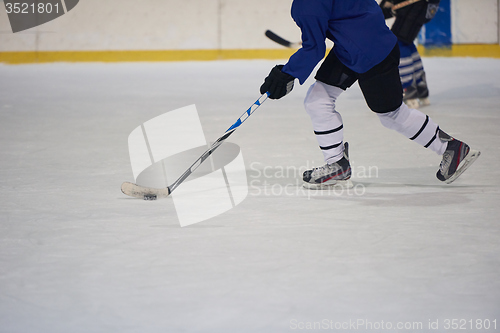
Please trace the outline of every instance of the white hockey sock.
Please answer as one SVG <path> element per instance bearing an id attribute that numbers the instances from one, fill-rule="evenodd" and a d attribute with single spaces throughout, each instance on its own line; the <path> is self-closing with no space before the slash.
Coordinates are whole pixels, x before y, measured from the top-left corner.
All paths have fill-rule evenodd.
<path id="1" fill-rule="evenodd" d="M 344 149 L 343 144 L 343 124 L 341 116 L 335 109 L 335 101 L 343 91 L 341 88 L 328 85 L 317 80 L 309 89 L 304 102 L 305 108 L 311 119 L 315 135 L 324 156 L 325 163 L 332 163 L 336 162 L 342 158 Z"/>
<path id="2" fill-rule="evenodd" d="M 447 142 L 441 140 L 438 135 L 439 126 L 428 116 L 415 109 L 410 109 L 404 102 L 398 109 L 392 112 L 378 114 L 380 120 L 383 126 L 396 131 L 399 133 L 425 147 L 430 149 L 439 155 L 443 154 L 447 146 Z"/>

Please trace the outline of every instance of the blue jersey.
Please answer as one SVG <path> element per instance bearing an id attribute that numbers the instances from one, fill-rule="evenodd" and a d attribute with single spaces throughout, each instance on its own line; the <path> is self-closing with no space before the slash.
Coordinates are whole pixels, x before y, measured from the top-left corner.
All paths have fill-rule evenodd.
<path id="1" fill-rule="evenodd" d="M 302 34 L 302 48 L 292 55 L 282 71 L 298 78 L 301 84 L 306 80 L 319 62 L 324 58 L 326 51 L 325 39 L 330 39 L 334 44 L 333 51 L 342 63 L 355 72 L 364 73 L 385 59 L 395 46 L 397 39 L 387 26 L 381 9 L 375 0 L 293 0 L 291 12 L 292 17 L 301 30 Z"/>

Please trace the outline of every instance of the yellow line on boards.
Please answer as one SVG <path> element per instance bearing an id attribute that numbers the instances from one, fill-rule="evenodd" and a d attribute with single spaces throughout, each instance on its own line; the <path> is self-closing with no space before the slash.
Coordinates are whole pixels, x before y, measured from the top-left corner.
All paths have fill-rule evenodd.
<path id="1" fill-rule="evenodd" d="M 479 57 L 496 58 L 500 58 L 500 45 L 496 44 L 455 44 L 449 47 L 425 47 L 421 45 L 418 46 L 418 50 L 421 56 L 438 57 Z"/>
<path id="2" fill-rule="evenodd" d="M 50 51 L 28 52 L 0 52 L 0 62 L 11 64 L 42 63 L 55 62 L 137 62 L 141 61 L 146 62 L 177 61 L 203 61 L 220 60 L 243 59 L 286 59 L 293 54 L 296 50 L 286 49 L 258 49 L 256 50 L 176 50 L 154 51 Z"/>
<path id="3" fill-rule="evenodd" d="M 284 49 L 224 50 L 179 50 L 137 51 L 133 50 L 113 51 L 48 51 L 4 52 L 0 52 L 0 62 L 11 64 L 45 63 L 56 62 L 141 62 L 186 61 L 199 61 L 251 59 L 288 59 L 296 50 L 282 48 Z M 500 58 L 500 45 L 492 44 L 460 44 L 444 48 L 431 48 L 422 46 L 418 46 L 419 53 L 423 56 L 452 57 L 479 57 Z"/>

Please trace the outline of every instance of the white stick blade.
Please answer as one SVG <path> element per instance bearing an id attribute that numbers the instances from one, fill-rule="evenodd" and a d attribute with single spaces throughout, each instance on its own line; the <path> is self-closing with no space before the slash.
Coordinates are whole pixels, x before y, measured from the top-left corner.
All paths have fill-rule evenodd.
<path id="1" fill-rule="evenodd" d="M 121 187 L 122 192 L 127 195 L 133 197 L 146 200 L 154 200 L 168 197 L 171 191 L 167 188 L 160 188 L 162 189 L 144 187 L 133 183 L 128 182 L 124 182 Z"/>

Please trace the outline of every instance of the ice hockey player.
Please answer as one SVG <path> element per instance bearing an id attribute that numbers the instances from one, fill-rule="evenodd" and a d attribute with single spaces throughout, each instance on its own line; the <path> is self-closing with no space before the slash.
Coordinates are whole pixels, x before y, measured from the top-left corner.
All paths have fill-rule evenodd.
<path id="1" fill-rule="evenodd" d="M 304 103 L 306 111 L 310 116 L 315 134 L 326 164 L 303 172 L 304 187 L 315 189 L 350 184 L 351 171 L 346 142 L 344 145 L 342 117 L 335 109 L 336 99 L 357 80 L 368 107 L 377 114 L 383 126 L 395 131 L 442 156 L 442 160 L 436 178 L 449 184 L 462 174 L 479 155 L 479 151 L 473 150 L 465 143 L 448 135 L 428 116 L 417 110 L 409 108 L 403 101 L 403 92 L 398 69 L 400 54 L 396 36 L 390 31 L 385 22 L 383 13 L 376 1 L 372 0 L 347 1 L 343 0 L 293 0 L 291 14 L 302 33 L 302 48 L 292 55 L 285 65 L 277 65 L 271 71 L 260 88 L 261 93 L 269 92 L 269 99 L 279 99 L 291 92 L 296 77 L 302 85 L 320 61 L 324 58 L 326 51 L 325 38 L 334 41 L 334 46 L 316 73 L 315 82 L 308 90 Z"/>
<path id="2" fill-rule="evenodd" d="M 380 5 L 386 19 L 395 16 L 395 20 L 390 30 L 397 36 L 401 55 L 399 67 L 403 90 L 403 100 L 409 107 L 414 108 L 429 105 L 429 92 L 426 80 L 426 77 L 422 61 L 414 42 L 423 25 L 433 19 L 438 9 L 440 0 L 428 0 L 416 2 L 396 10 L 393 10 L 393 6 L 403 2 L 406 0 L 382 0 Z"/>

